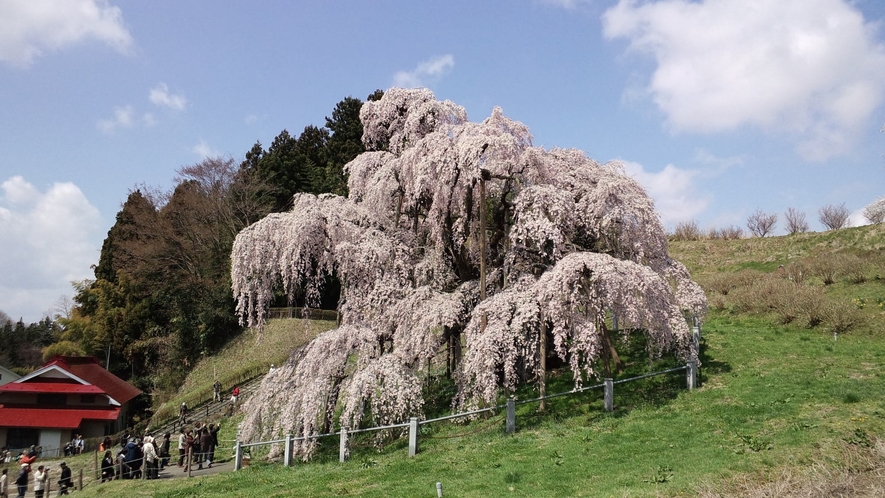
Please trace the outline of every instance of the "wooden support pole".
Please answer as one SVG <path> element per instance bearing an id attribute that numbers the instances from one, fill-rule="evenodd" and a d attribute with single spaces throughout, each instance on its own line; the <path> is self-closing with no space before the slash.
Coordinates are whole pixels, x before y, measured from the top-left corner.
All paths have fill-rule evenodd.
<path id="1" fill-rule="evenodd" d="M 604 378 L 604 406 L 606 412 L 613 412 L 613 379 L 609 378 Z"/>

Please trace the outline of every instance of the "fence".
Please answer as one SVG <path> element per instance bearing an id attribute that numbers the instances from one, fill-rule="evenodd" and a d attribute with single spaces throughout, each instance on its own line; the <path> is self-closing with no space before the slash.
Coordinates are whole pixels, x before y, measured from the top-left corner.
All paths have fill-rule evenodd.
<path id="1" fill-rule="evenodd" d="M 505 432 L 510 434 L 516 431 L 516 406 L 564 396 L 573 395 L 595 389 L 603 388 L 604 407 L 607 412 L 612 412 L 614 408 L 614 386 L 620 384 L 681 371 L 686 371 L 686 385 L 689 390 L 697 388 L 698 370 L 697 361 L 691 361 L 682 366 L 629 378 L 614 380 L 607 377 L 602 383 L 573 390 L 525 400 L 508 399 L 506 403 L 473 411 L 460 413 L 421 421 L 417 417 L 413 417 L 407 422 L 384 426 L 350 430 L 343 429 L 337 432 L 305 437 L 295 437 L 291 434 L 283 439 L 250 443 L 243 443 L 237 439 L 234 449 L 234 470 L 240 470 L 243 465 L 244 450 L 254 447 L 277 444 L 284 444 L 284 466 L 292 465 L 293 442 L 335 436 L 340 436 L 339 451 L 339 462 L 345 462 L 349 455 L 348 439 L 351 434 L 409 427 L 408 454 L 411 458 L 418 453 L 420 428 L 421 425 L 460 418 L 506 409 Z M 694 336 L 695 341 L 699 341 L 699 334 L 696 329 Z"/>
<path id="2" fill-rule="evenodd" d="M 267 314 L 267 319 L 302 318 L 307 318 L 315 320 L 320 320 L 337 321 L 339 317 L 337 310 L 328 310 L 312 308 L 294 307 L 278 307 L 274 308 L 269 308 Z"/>

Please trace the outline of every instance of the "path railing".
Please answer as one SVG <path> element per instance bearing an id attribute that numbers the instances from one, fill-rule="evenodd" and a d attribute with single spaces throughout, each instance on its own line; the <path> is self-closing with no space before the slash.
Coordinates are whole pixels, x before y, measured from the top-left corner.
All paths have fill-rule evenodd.
<path id="1" fill-rule="evenodd" d="M 349 430 L 345 429 L 336 432 L 304 437 L 296 437 L 290 434 L 280 439 L 247 443 L 236 440 L 234 448 L 234 470 L 240 470 L 243 466 L 244 453 L 249 449 L 262 446 L 278 444 L 284 445 L 283 465 L 288 466 L 293 464 L 294 442 L 328 437 L 339 436 L 339 462 L 345 462 L 349 456 L 349 440 L 351 435 L 356 434 L 409 427 L 408 454 L 411 458 L 418 453 L 420 426 L 428 424 L 487 413 L 505 409 L 505 433 L 510 434 L 516 431 L 516 406 L 564 396 L 574 395 L 596 389 L 603 388 L 604 411 L 612 412 L 614 408 L 614 386 L 652 377 L 685 371 L 687 389 L 692 390 L 697 387 L 698 365 L 696 361 L 689 361 L 685 365 L 660 371 L 623 379 L 605 378 L 601 383 L 572 390 L 524 400 L 508 399 L 506 403 L 475 410 L 424 420 L 413 417 L 407 422 L 383 426 Z M 694 340 L 699 340 L 699 334 L 695 328 Z"/>

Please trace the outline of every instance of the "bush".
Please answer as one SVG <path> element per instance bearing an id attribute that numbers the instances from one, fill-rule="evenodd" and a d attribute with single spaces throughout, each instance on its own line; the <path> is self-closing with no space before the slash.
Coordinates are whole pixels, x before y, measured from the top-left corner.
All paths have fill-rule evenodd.
<path id="1" fill-rule="evenodd" d="M 743 238 L 743 229 L 734 225 L 721 229 L 712 228 L 708 231 L 707 236 L 710 239 L 731 240 L 735 240 Z"/>
<path id="2" fill-rule="evenodd" d="M 864 318 L 857 308 L 850 303 L 842 301 L 830 301 L 824 309 L 825 323 L 832 332 L 841 334 L 847 332 L 861 324 Z"/>
<path id="3" fill-rule="evenodd" d="M 837 259 L 836 263 L 839 267 L 840 274 L 847 276 L 850 282 L 856 284 L 864 283 L 867 279 L 867 273 L 870 266 L 869 262 L 865 259 L 853 254 L 841 254 Z"/>
<path id="4" fill-rule="evenodd" d="M 706 291 L 721 295 L 726 296 L 732 291 L 740 287 L 750 286 L 755 281 L 765 275 L 764 273 L 756 270 L 745 270 L 740 272 L 728 273 L 719 273 L 703 278 L 699 278 L 699 282 Z"/>
<path id="5" fill-rule="evenodd" d="M 696 221 L 691 220 L 678 223 L 675 228 L 673 236 L 674 240 L 687 241 L 695 241 L 701 239 L 701 232 Z"/>
<path id="6" fill-rule="evenodd" d="M 807 259 L 806 263 L 809 273 L 813 276 L 820 278 L 825 285 L 830 285 L 834 283 L 841 270 L 838 258 L 834 255 L 820 256 Z"/>

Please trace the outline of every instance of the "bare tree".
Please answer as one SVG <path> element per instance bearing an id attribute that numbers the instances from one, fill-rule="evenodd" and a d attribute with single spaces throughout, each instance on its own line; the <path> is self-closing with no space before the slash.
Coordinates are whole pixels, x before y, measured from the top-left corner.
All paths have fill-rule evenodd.
<path id="1" fill-rule="evenodd" d="M 885 195 L 870 204 L 864 208 L 863 213 L 865 217 L 870 223 L 877 224 L 885 221 Z"/>
<path id="2" fill-rule="evenodd" d="M 843 202 L 838 206 L 830 204 L 823 207 L 819 210 L 819 221 L 829 230 L 833 230 L 843 228 L 848 226 L 848 220 L 850 212 Z"/>
<path id="3" fill-rule="evenodd" d="M 787 232 L 790 234 L 803 233 L 808 231 L 809 227 L 805 213 L 790 207 L 785 214 Z"/>
<path id="4" fill-rule="evenodd" d="M 747 219 L 747 226 L 752 234 L 758 237 L 764 237 L 772 233 L 776 225 L 778 216 L 774 213 L 770 214 L 765 213 L 758 209 L 757 211 Z"/>

